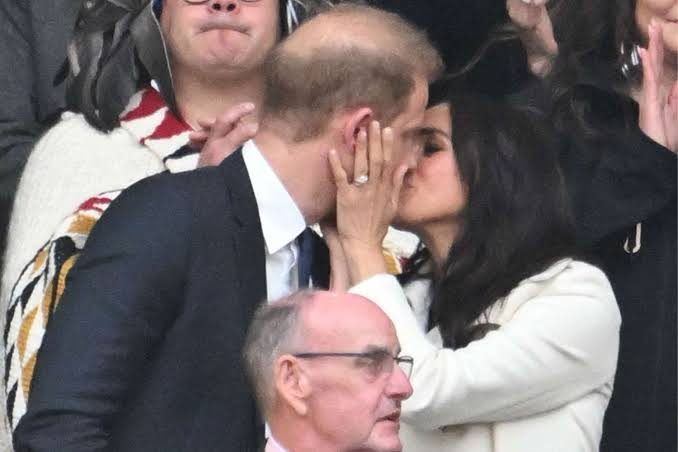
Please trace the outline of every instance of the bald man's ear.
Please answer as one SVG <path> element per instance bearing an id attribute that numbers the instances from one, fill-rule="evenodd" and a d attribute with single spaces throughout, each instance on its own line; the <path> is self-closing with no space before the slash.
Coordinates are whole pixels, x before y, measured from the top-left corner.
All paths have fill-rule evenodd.
<path id="1" fill-rule="evenodd" d="M 311 386 L 308 377 L 299 364 L 299 360 L 291 355 L 283 355 L 275 362 L 274 369 L 274 383 L 276 391 L 281 403 L 286 404 L 300 416 L 305 416 L 308 412 L 308 407 L 307 400 L 311 390 Z"/>
<path id="2" fill-rule="evenodd" d="M 344 124 L 344 128 L 342 132 L 344 141 L 348 149 L 355 150 L 355 147 L 358 133 L 361 128 L 367 129 L 374 116 L 373 112 L 370 108 L 364 107 L 354 111 L 348 115 Z"/>

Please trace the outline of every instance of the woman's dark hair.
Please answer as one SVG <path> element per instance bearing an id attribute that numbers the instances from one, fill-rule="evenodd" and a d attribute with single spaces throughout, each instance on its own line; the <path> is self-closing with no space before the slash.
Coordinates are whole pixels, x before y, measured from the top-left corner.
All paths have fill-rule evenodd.
<path id="1" fill-rule="evenodd" d="M 467 204 L 461 215 L 461 230 L 450 249 L 447 261 L 439 274 L 435 275 L 429 326 L 439 326 L 446 346 L 456 348 L 465 346 L 474 336 L 474 324 L 498 300 L 506 295 L 523 280 L 542 271 L 560 258 L 575 255 L 574 234 L 564 182 L 558 166 L 553 135 L 549 127 L 534 115 L 476 95 L 456 94 L 447 87 L 433 85 L 430 105 L 449 104 L 451 111 L 452 141 L 460 176 L 467 191 Z M 415 255 L 403 279 L 408 280 L 421 273 L 421 267 L 431 257 L 423 246 Z"/>
<path id="2" fill-rule="evenodd" d="M 635 22 L 636 0 L 555 0 L 549 8 L 555 36 L 559 46 L 559 53 L 553 65 L 549 78 L 553 99 L 554 118 L 560 130 L 570 130 L 574 127 L 586 136 L 595 137 L 606 128 L 606 120 L 610 115 L 609 111 L 616 111 L 614 116 L 618 117 L 621 108 L 624 118 L 624 125 L 629 126 L 637 123 L 636 113 L 623 105 L 631 87 L 638 78 L 640 67 L 624 75 L 621 66 L 630 59 L 634 45 L 642 43 Z M 594 105 L 590 98 L 598 95 L 605 95 L 605 111 L 593 111 Z"/>

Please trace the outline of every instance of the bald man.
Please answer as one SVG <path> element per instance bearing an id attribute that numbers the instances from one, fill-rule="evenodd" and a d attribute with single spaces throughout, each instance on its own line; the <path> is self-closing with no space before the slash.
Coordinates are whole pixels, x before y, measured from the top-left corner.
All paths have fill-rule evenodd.
<path id="1" fill-rule="evenodd" d="M 304 291 L 296 293 L 271 304 L 264 304 L 255 314 L 244 348 L 245 362 L 262 412 L 270 427 L 270 433 L 265 452 L 299 452 L 332 451 L 395 452 L 401 450 L 399 435 L 400 403 L 413 393 L 408 379 L 413 363 L 411 357 L 399 356 L 400 347 L 393 324 L 380 308 L 366 298 L 354 294 Z"/>
<path id="2" fill-rule="evenodd" d="M 359 131 L 375 119 L 392 128 L 395 141 L 402 144 L 392 154 L 397 163 L 415 164 L 414 157 L 406 152 L 421 123 L 428 96 L 427 84 L 441 71 L 441 59 L 424 34 L 395 15 L 365 6 L 340 5 L 305 23 L 273 50 L 264 64 L 265 90 L 258 135 L 218 166 L 180 174 L 159 174 L 130 187 L 112 203 L 95 227 L 69 277 L 68 286 L 47 330 L 35 370 L 27 411 L 13 435 L 17 451 L 82 451 L 105 450 L 146 451 L 251 451 L 264 441 L 264 429 L 241 364 L 241 352 L 249 322 L 260 300 L 279 298 L 297 289 L 297 236 L 309 225 L 333 215 L 337 195 L 328 160 L 328 151 L 333 148 L 349 175 L 353 176 L 353 152 Z M 355 176 L 365 178 L 366 168 Z M 235 31 L 228 38 L 241 39 Z"/>

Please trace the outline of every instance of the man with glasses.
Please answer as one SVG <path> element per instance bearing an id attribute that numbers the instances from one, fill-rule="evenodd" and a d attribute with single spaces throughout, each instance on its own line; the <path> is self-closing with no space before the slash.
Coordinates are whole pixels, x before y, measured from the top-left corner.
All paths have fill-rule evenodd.
<path id="1" fill-rule="evenodd" d="M 409 376 L 413 362 L 411 357 L 399 356 L 400 347 L 393 324 L 378 306 L 361 296 L 343 293 L 301 291 L 259 308 L 250 327 L 244 350 L 246 366 L 261 409 L 270 428 L 266 452 L 338 451 L 393 452 L 402 450 L 399 438 L 400 404 L 412 394 Z"/>

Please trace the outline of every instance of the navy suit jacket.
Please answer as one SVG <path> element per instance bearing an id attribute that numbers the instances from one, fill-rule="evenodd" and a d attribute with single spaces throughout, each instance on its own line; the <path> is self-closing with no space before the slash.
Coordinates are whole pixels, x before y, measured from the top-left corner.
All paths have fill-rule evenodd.
<path id="1" fill-rule="evenodd" d="M 263 426 L 246 379 L 240 355 L 246 332 L 256 306 L 266 298 L 265 248 L 256 202 L 241 153 L 237 151 L 219 166 L 180 174 L 161 174 L 135 184 L 120 195 L 96 225 L 81 256 L 69 276 L 65 293 L 51 320 L 39 356 L 26 413 L 13 434 L 16 451 L 78 451 L 113 450 L 136 451 L 255 451 L 264 440 Z"/>

